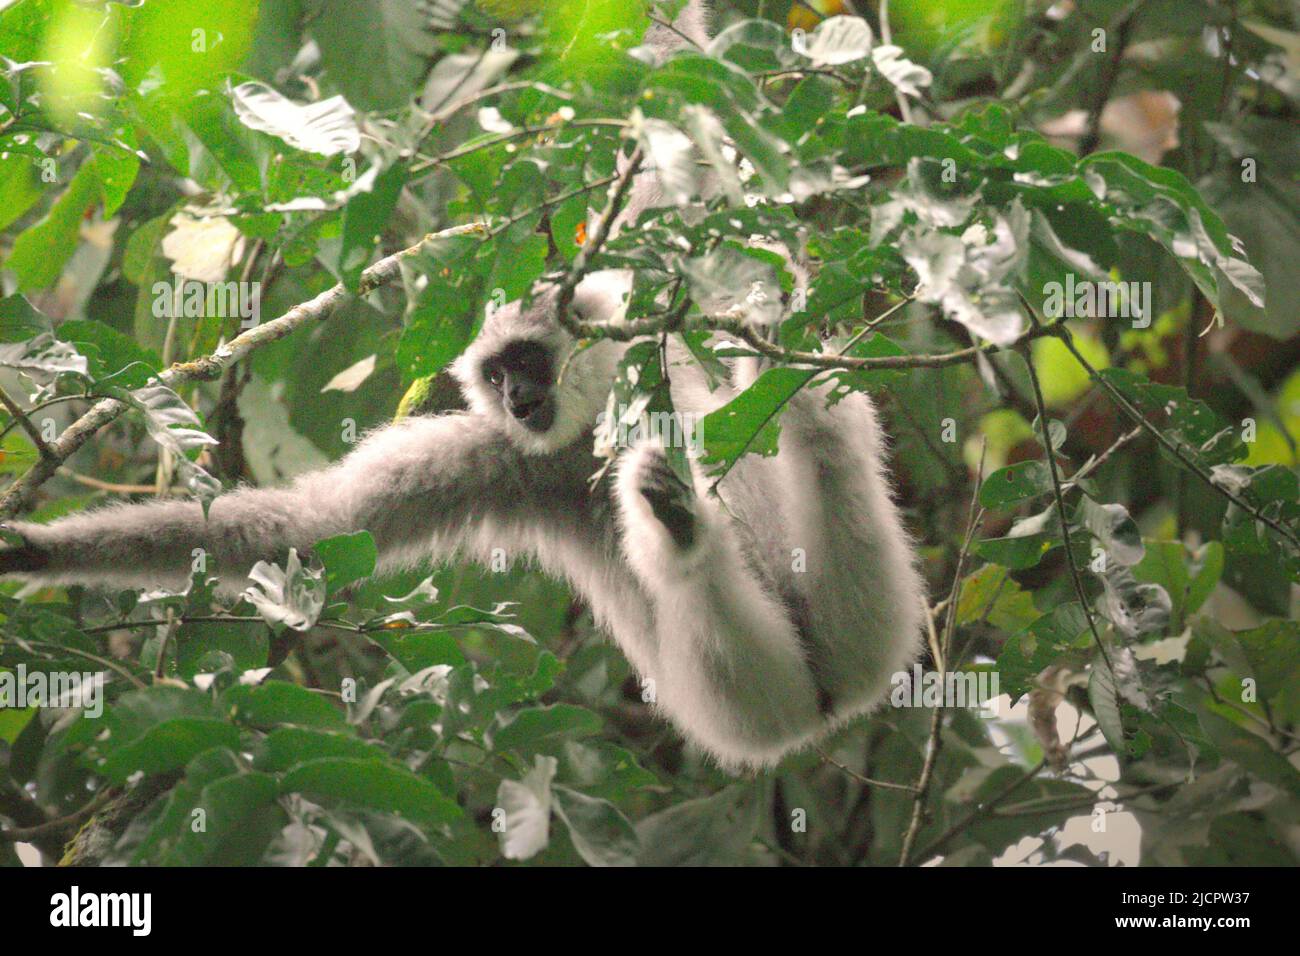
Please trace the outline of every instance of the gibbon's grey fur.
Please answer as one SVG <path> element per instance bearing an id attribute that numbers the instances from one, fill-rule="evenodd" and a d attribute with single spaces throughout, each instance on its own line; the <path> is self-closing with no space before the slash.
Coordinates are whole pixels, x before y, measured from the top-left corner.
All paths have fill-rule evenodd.
<path id="1" fill-rule="evenodd" d="M 698 470 L 691 488 L 677 477 L 657 440 L 644 438 L 621 452 L 611 473 L 593 486 L 588 481 L 602 463 L 593 454 L 593 432 L 626 345 L 605 339 L 573 356 L 559 383 L 555 379 L 574 342 L 554 318 L 555 286 L 542 286 L 526 308 L 517 301 L 489 313 L 481 333 L 453 366 L 471 410 L 403 420 L 374 432 L 340 462 L 279 489 L 239 489 L 213 500 L 206 521 L 198 502 L 171 500 L 113 506 L 43 524 L 13 523 L 26 545 L 0 551 L 0 571 L 47 583 L 137 586 L 184 583 L 197 547 L 229 578 L 292 547 L 304 553 L 319 539 L 365 528 L 377 542 L 380 574 L 456 557 L 488 562 L 497 548 L 567 582 L 588 601 L 598 625 L 612 635 L 645 682 L 658 708 L 687 738 L 728 769 L 766 766 L 874 706 L 920 651 L 924 588 L 885 475 L 885 446 L 870 399 L 856 392 L 827 408 L 828 386 L 799 392 L 783 413 L 777 456 L 742 458 L 711 497 Z M 711 391 L 705 375 L 683 346 L 669 343 L 672 400 L 684 420 L 696 421 L 741 393 L 758 371 L 752 363 L 737 361 L 731 380 Z M 618 321 L 629 284 L 626 272 L 597 272 L 578 284 L 571 307 L 584 322 Z M 682 26 L 703 38 L 698 1 L 686 9 Z"/>

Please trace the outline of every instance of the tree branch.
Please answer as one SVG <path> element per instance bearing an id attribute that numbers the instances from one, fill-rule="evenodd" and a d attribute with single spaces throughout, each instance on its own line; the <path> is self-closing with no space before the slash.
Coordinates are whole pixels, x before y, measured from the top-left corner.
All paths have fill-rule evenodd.
<path id="1" fill-rule="evenodd" d="M 73 813 L 63 817 L 48 820 L 34 825 L 0 830 L 0 842 L 29 843 L 38 846 L 54 846 L 55 839 L 69 831 L 77 828 L 111 800 L 118 793 L 114 788 L 106 787 L 98 792 L 86 805 Z"/>
<path id="2" fill-rule="evenodd" d="M 1293 531 L 1266 515 L 1233 492 L 1218 485 L 1208 473 L 1196 462 L 1187 456 L 1181 445 L 1168 437 L 1158 428 L 1147 420 L 1140 410 L 1134 407 L 1116 387 L 1100 375 L 1075 346 L 1068 330 L 1058 324 L 1049 327 L 1064 343 L 1076 360 L 1085 370 L 1093 381 L 1100 385 L 1115 405 L 1135 423 L 1150 434 L 1180 462 L 1197 476 L 1203 483 L 1254 518 L 1271 528 L 1295 549 L 1300 550 L 1300 540 Z"/>
<path id="3" fill-rule="evenodd" d="M 1119 75 L 1133 19 L 1142 0 L 1134 0 L 1127 10 L 1122 11 L 1113 27 L 1116 35 L 1110 57 L 1104 64 L 1096 97 L 1089 111 L 1085 133 L 1079 144 L 1079 154 L 1084 157 L 1097 149 L 1101 136 L 1101 119 L 1104 109 L 1112 94 Z"/>
<path id="4" fill-rule="evenodd" d="M 244 332 L 209 356 L 173 365 L 158 375 L 158 381 L 171 388 L 187 383 L 220 378 L 224 370 L 257 349 L 287 336 L 301 327 L 325 319 L 352 294 L 342 282 L 307 301 L 295 306 L 282 316 Z M 47 445 L 47 452 L 24 474 L 9 486 L 0 497 L 0 520 L 11 518 L 27 505 L 36 489 L 55 474 L 60 465 L 81 448 L 101 428 L 121 416 L 129 406 L 117 399 L 103 399 L 65 429 L 56 441 Z M 363 272 L 356 294 L 364 295 L 390 282 L 399 275 L 401 262 L 417 254 L 429 241 L 454 236 L 486 233 L 483 223 L 475 222 L 429 234 L 413 245 L 379 261 Z"/>
<path id="5" fill-rule="evenodd" d="M 620 174 L 611 191 L 610 197 L 594 231 L 579 250 L 571 266 L 560 283 L 555 309 L 558 322 L 574 334 L 581 336 L 579 328 L 583 323 L 576 322 L 568 313 L 577 286 L 590 268 L 591 261 L 608 239 L 614 222 L 621 210 L 632 182 L 640 168 L 645 155 L 639 145 L 632 153 L 625 168 Z"/>

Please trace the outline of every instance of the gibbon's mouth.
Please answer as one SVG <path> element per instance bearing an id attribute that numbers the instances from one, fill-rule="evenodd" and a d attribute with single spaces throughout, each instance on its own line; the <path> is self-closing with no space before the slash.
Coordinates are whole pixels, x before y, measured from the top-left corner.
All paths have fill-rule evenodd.
<path id="1" fill-rule="evenodd" d="M 545 395 L 534 400 L 516 405 L 507 405 L 507 409 L 514 418 L 530 431 L 538 433 L 546 432 L 553 425 L 555 418 L 555 404 L 553 398 L 549 395 Z"/>

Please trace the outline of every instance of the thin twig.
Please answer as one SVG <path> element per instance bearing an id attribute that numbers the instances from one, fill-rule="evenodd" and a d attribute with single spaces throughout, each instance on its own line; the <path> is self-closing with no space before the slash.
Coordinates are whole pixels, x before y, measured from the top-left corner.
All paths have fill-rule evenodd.
<path id="1" fill-rule="evenodd" d="M 180 621 L 176 616 L 174 607 L 167 607 L 165 625 L 158 649 L 154 672 L 155 681 L 159 680 L 164 676 L 167 648 L 172 638 L 180 626 Z"/>
<path id="2" fill-rule="evenodd" d="M 802 67 L 800 68 L 776 69 L 757 71 L 752 75 L 764 79 L 774 79 L 788 77 L 796 77 L 800 78 L 812 75 L 826 76 L 834 79 L 847 87 L 854 88 L 858 85 L 856 81 L 829 68 Z"/>
<path id="3" fill-rule="evenodd" d="M 38 429 L 28 416 L 3 388 L 0 388 L 0 402 L 13 419 L 26 431 L 42 458 L 51 457 L 53 453 Z"/>
<path id="4" fill-rule="evenodd" d="M 1030 816 L 1091 807 L 1103 802 L 1121 804 L 1140 796 L 1166 789 L 1170 789 L 1186 785 L 1186 780 L 1148 785 L 1111 797 L 1094 794 L 1065 798 L 1053 795 L 1032 799 L 1000 809 L 995 808 L 989 811 L 990 816 L 1000 818 Z"/>
<path id="5" fill-rule="evenodd" d="M 43 401 L 33 406 L 24 413 L 30 418 L 41 410 L 53 405 L 73 401 L 94 401 L 101 397 L 91 394 L 69 395 L 60 396 Z M 0 430 L 0 442 L 15 428 L 20 426 L 19 418 L 14 418 Z"/>
<path id="6" fill-rule="evenodd" d="M 1082 606 L 1088 625 L 1100 654 L 1108 669 L 1114 673 L 1094 617 L 1071 546 L 1068 521 L 1055 450 L 1051 441 L 1048 413 L 1030 351 L 1025 348 L 1022 353 L 1028 372 L 1038 410 L 1039 429 L 1046 453 L 1055 501 L 1061 526 L 1066 559 L 1076 595 Z"/>
<path id="7" fill-rule="evenodd" d="M 1077 487 L 1079 482 L 1096 470 L 1116 453 L 1142 433 L 1142 427 L 1136 427 L 1121 436 L 1101 454 L 1092 458 L 1078 469 L 1062 486 L 1063 491 L 1067 492 Z"/>
<path id="8" fill-rule="evenodd" d="M 660 17 L 651 14 L 647 17 L 652 23 L 661 28 L 669 31 L 696 49 L 701 49 L 698 43 L 671 23 Z"/>
<path id="9" fill-rule="evenodd" d="M 538 81 L 512 81 L 492 86 L 472 95 L 468 95 L 433 113 L 428 122 L 432 124 L 444 121 L 467 106 L 501 94 L 524 90 L 534 90 L 560 100 L 572 100 L 574 95 L 565 91 Z"/>
<path id="10" fill-rule="evenodd" d="M 580 187 L 572 189 L 542 202 L 510 217 L 493 227 L 490 237 L 495 237 L 514 225 L 538 213 L 543 212 L 576 197 L 609 185 L 617 181 L 619 175 L 613 174 Z"/>
<path id="11" fill-rule="evenodd" d="M 785 364 L 810 366 L 821 369 L 871 370 L 900 370 L 918 368 L 938 368 L 970 362 L 981 354 L 992 354 L 1014 348 L 1023 343 L 1055 333 L 1051 327 L 1032 328 L 1019 339 L 1007 346 L 988 344 L 966 348 L 947 353 L 856 357 L 839 353 L 815 352 L 787 349 L 766 340 L 755 329 L 729 317 L 713 315 L 701 317 L 681 325 L 683 331 L 719 331 L 735 336 L 763 356 Z M 619 341 L 628 341 L 662 331 L 666 324 L 660 319 L 613 323 L 572 323 L 572 332 L 582 338 L 608 338 Z"/>
<path id="12" fill-rule="evenodd" d="M 942 746 L 942 722 L 944 709 L 942 705 L 934 707 L 922 771 L 917 783 L 910 822 L 903 839 L 898 865 L 903 868 L 908 865 L 912 849 L 926 816 L 925 804 Z M 986 443 L 981 448 L 981 457 L 968 514 L 967 530 L 957 560 L 952 587 L 950 591 L 945 629 L 940 648 L 941 656 L 936 665 L 941 675 L 946 675 L 956 617 L 956 609 L 961 588 L 963 567 L 977 528 L 982 520 L 983 509 L 978 506 L 978 497 L 983 478 Z"/>
<path id="13" fill-rule="evenodd" d="M 120 663 L 93 653 L 85 651 L 73 646 L 38 640 L 24 639 L 23 643 L 33 646 L 44 647 L 56 650 L 62 653 L 72 654 L 91 661 L 108 670 L 112 670 L 120 675 L 137 689 L 145 689 L 146 685 Z"/>
<path id="14" fill-rule="evenodd" d="M 157 485 L 131 484 L 121 484 L 105 481 L 75 472 L 65 466 L 61 466 L 57 469 L 57 473 L 87 487 L 97 490 L 111 493 L 128 495 L 135 494 L 155 494 Z"/>
<path id="15" fill-rule="evenodd" d="M 1150 434 L 1206 485 L 1254 518 L 1271 528 L 1295 548 L 1300 549 L 1300 541 L 1294 533 L 1247 502 L 1231 491 L 1218 485 L 1198 464 L 1187 456 L 1181 445 L 1169 438 L 1158 428 L 1147 420 L 1114 385 L 1104 378 L 1099 373 L 1076 348 L 1068 330 L 1052 326 L 1054 333 L 1063 341 L 1067 348 L 1092 379 L 1100 385 L 1119 409 Z"/>
<path id="16" fill-rule="evenodd" d="M 813 748 L 824 762 L 837 768 L 856 781 L 866 786 L 897 790 L 906 792 L 915 793 L 917 789 L 911 785 L 885 781 L 867 777 L 836 761 L 820 745 Z"/>
<path id="17" fill-rule="evenodd" d="M 940 850 L 955 836 L 964 831 L 979 817 L 990 812 L 998 805 L 1023 785 L 1031 780 L 1047 766 L 1045 758 L 1023 774 L 996 795 L 978 804 L 940 835 L 915 853 L 915 859 L 923 861 L 931 857 Z"/>
<path id="18" fill-rule="evenodd" d="M 1129 33 L 1134 16 L 1142 0 L 1136 0 L 1126 10 L 1121 13 L 1111 28 L 1116 33 L 1111 54 L 1103 67 L 1097 92 L 1087 118 L 1086 130 L 1078 146 L 1080 156 L 1085 156 L 1097 149 L 1101 136 L 1101 120 L 1104 109 L 1110 99 L 1120 72 L 1122 61 L 1128 43 Z"/>
<path id="19" fill-rule="evenodd" d="M 882 42 L 886 45 L 892 44 L 892 38 L 889 14 L 889 5 L 888 0 L 880 0 L 878 15 L 879 15 Z M 895 99 L 900 111 L 900 117 L 904 123 L 912 124 L 913 120 L 910 107 L 902 90 L 894 88 Z"/>
<path id="20" fill-rule="evenodd" d="M 508 143 L 518 139 L 530 136 L 556 132 L 570 128 L 603 128 L 626 129 L 627 121 L 610 119 L 587 119 L 585 120 L 571 120 L 561 123 L 533 125 L 522 127 L 500 135 L 462 146 L 436 157 L 426 157 L 411 166 L 411 176 L 437 166 L 441 166 L 479 151 Z"/>

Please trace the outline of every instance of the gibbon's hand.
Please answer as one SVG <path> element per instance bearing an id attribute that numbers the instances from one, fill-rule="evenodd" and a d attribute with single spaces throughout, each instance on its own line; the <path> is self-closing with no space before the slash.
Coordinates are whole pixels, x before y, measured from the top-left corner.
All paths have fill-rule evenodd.
<path id="1" fill-rule="evenodd" d="M 642 457 L 637 478 L 639 491 L 649 504 L 657 520 L 664 526 L 678 548 L 688 551 L 696 540 L 696 521 L 694 509 L 694 492 L 672 469 L 664 452 L 657 450 Z"/>

